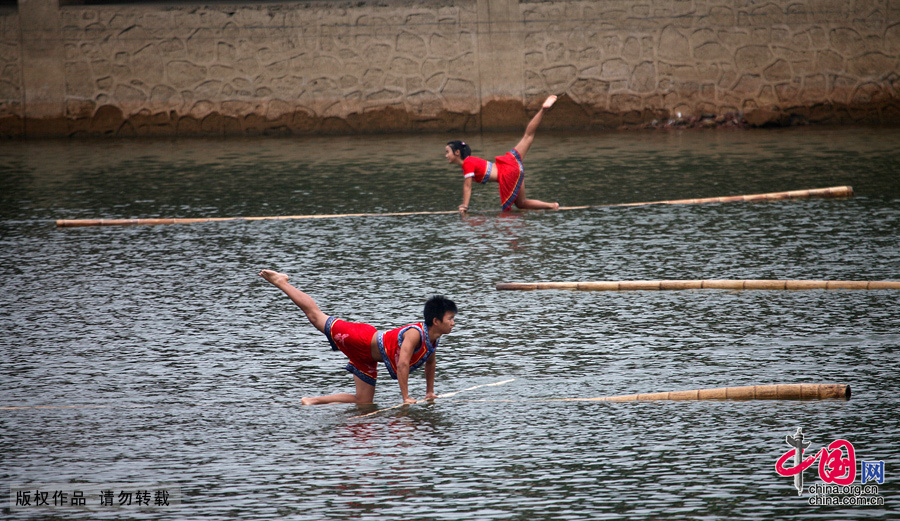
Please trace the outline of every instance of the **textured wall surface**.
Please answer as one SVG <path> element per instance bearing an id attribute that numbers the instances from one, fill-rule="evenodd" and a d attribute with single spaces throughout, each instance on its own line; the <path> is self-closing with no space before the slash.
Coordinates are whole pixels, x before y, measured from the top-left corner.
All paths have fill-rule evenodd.
<path id="1" fill-rule="evenodd" d="M 811 121 L 860 122 L 899 121 L 900 74 L 900 2 L 884 0 L 838 1 L 834 0 L 784 1 L 725 0 L 648 2 L 621 0 L 599 2 L 522 2 L 525 25 L 526 94 L 566 91 L 579 107 L 572 117 L 588 125 L 640 122 L 653 117 L 666 118 L 677 112 L 694 115 L 757 111 L 756 117 L 798 116 Z"/>
<path id="2" fill-rule="evenodd" d="M 33 28 L 14 11 L 0 13 L 0 135 L 160 135 L 473 130 L 519 128 L 547 93 L 565 94 L 545 124 L 558 127 L 603 128 L 686 115 L 744 113 L 752 123 L 823 122 L 900 122 L 900 0 L 773 0 L 605 0 L 601 1 L 529 0 L 384 0 L 377 2 L 305 2 L 238 5 L 145 4 L 59 7 L 58 28 Z M 40 88 L 40 72 L 29 63 L 29 41 L 55 42 L 65 87 L 29 97 L 29 92 Z M 59 105 L 59 114 L 36 121 L 25 104 Z"/>
<path id="3" fill-rule="evenodd" d="M 14 12 L 0 12 L 0 136 L 11 135 L 21 135 L 23 131 L 22 120 L 24 113 L 24 100 L 21 64 L 22 60 L 20 40 L 21 42 L 19 18 Z"/>

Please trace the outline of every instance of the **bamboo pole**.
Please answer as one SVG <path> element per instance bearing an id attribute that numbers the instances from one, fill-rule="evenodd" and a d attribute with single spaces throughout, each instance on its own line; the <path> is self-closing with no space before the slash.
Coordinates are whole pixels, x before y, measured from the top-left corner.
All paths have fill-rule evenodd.
<path id="1" fill-rule="evenodd" d="M 61 227 L 121 226 L 134 225 L 151 225 L 184 224 L 241 220 L 246 221 L 275 220 L 322 219 L 356 217 L 431 215 L 456 214 L 455 209 L 445 211 L 430 211 L 374 213 L 322 214 L 252 217 L 188 218 L 109 219 L 86 219 L 56 220 L 56 226 Z M 851 186 L 839 186 L 837 187 L 758 194 L 694 199 L 688 199 L 589 206 L 576 206 L 560 207 L 559 210 L 570 210 L 609 207 L 622 207 L 664 204 L 695 204 L 719 202 L 745 202 L 813 198 L 832 198 L 849 197 L 854 194 Z"/>
<path id="2" fill-rule="evenodd" d="M 737 400 L 741 401 L 752 400 L 851 400 L 851 387 L 845 384 L 780 384 L 778 385 L 761 385 L 665 392 L 586 398 L 552 398 L 537 401 L 593 402 L 602 401 L 616 402 L 655 401 Z M 137 404 L 133 405 L 86 405 L 2 406 L 0 410 L 46 409 L 101 408 L 151 408 L 155 405 Z M 450 398 L 459 393 L 485 387 L 499 386 L 516 380 L 508 379 L 499 382 L 477 385 L 456 391 L 438 395 L 439 399 Z M 351 417 L 351 419 L 367 417 L 404 406 L 409 404 L 400 403 L 393 406 L 376 410 L 372 412 Z M 479 399 L 463 401 L 482 402 L 501 402 L 507 403 L 523 401 L 511 399 Z M 290 406 L 298 404 L 275 404 Z M 217 404 L 204 404 L 208 407 Z"/>
<path id="3" fill-rule="evenodd" d="M 460 393 L 484 387 L 489 387 L 502 385 L 516 380 L 513 378 L 497 382 L 477 385 L 456 391 L 437 395 L 437 398 L 448 398 Z M 401 403 L 385 408 L 376 410 L 372 412 L 350 417 L 353 419 L 367 417 L 386 411 L 395 409 L 410 404 Z"/>
<path id="4" fill-rule="evenodd" d="M 784 384 L 780 385 L 761 385 L 680 391 L 651 393 L 589 398 L 565 398 L 555 399 L 551 401 L 600 401 L 621 402 L 667 400 L 674 401 L 697 400 L 824 400 L 828 399 L 849 400 L 851 396 L 851 390 L 849 385 L 839 384 Z"/>
<path id="5" fill-rule="evenodd" d="M 381 213 L 321 214 L 278 216 L 248 217 L 198 218 L 166 218 L 130 219 L 93 219 L 57 220 L 55 224 L 59 227 L 121 226 L 134 225 L 149 225 L 182 224 L 228 221 L 290 220 L 311 219 L 322 219 L 356 217 L 428 215 L 453 214 L 459 213 L 453 209 L 446 211 L 428 211 Z"/>
<path id="6" fill-rule="evenodd" d="M 838 186 L 826 188 L 788 191 L 757 194 L 690 199 L 668 200 L 649 202 L 626 203 L 596 206 L 578 206 L 560 207 L 560 210 L 581 209 L 600 207 L 635 206 L 662 204 L 694 204 L 736 202 L 753 202 L 798 199 L 815 198 L 833 198 L 850 197 L 854 194 L 851 186 Z"/>
<path id="7" fill-rule="evenodd" d="M 502 283 L 496 284 L 496 290 L 518 290 L 522 291 L 541 290 L 619 291 L 642 290 L 674 290 L 707 289 L 742 290 L 809 290 L 813 289 L 828 290 L 857 290 L 900 289 L 900 281 L 838 281 L 816 280 L 673 280 L 639 281 L 604 281 L 558 282 Z"/>

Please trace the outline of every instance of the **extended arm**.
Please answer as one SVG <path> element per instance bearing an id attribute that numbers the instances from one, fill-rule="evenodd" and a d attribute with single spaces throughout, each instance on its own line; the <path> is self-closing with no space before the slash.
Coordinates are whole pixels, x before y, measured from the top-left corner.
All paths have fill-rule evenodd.
<path id="1" fill-rule="evenodd" d="M 463 194 L 463 199 L 461 204 L 458 209 L 461 214 L 467 211 L 471 195 L 472 187 L 472 177 L 464 177 Z"/>
<path id="2" fill-rule="evenodd" d="M 416 400 L 409 396 L 408 387 L 408 380 L 410 369 L 410 361 L 414 350 L 421 342 L 421 336 L 417 329 L 410 328 L 404 335 L 403 341 L 400 347 L 396 370 L 397 378 L 401 393 L 404 403 L 416 403 Z"/>
<path id="3" fill-rule="evenodd" d="M 436 363 L 436 353 L 433 353 L 428 359 L 425 364 L 426 388 L 426 393 L 425 400 L 434 400 L 437 396 L 434 392 L 434 386 Z"/>

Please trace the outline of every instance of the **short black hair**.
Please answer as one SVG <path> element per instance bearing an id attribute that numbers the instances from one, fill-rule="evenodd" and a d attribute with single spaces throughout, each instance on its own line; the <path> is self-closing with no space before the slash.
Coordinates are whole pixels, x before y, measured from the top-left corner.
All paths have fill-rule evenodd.
<path id="1" fill-rule="evenodd" d="M 460 158 L 464 160 L 471 155 L 471 149 L 469 145 L 462 141 L 457 140 L 446 143 L 454 152 L 460 151 Z"/>
<path id="2" fill-rule="evenodd" d="M 453 301 L 442 295 L 434 295 L 426 301 L 424 308 L 424 317 L 426 326 L 433 326 L 434 319 L 443 320 L 446 313 L 449 312 L 457 313 L 457 306 Z"/>

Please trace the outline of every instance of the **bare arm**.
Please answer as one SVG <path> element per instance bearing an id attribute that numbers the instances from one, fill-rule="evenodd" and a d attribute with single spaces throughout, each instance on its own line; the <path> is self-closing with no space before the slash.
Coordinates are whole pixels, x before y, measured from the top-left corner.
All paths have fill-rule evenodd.
<path id="1" fill-rule="evenodd" d="M 464 179 L 463 192 L 463 199 L 462 203 L 458 208 L 460 213 L 467 211 L 471 195 L 472 187 L 472 177 L 467 177 Z"/>
<path id="2" fill-rule="evenodd" d="M 428 359 L 425 364 L 426 388 L 426 400 L 434 400 L 437 396 L 434 392 L 434 386 L 436 363 L 436 353 L 433 353 Z"/>
<path id="3" fill-rule="evenodd" d="M 416 403 L 416 400 L 409 396 L 408 387 L 408 379 L 410 371 L 410 361 L 414 350 L 421 342 L 421 336 L 416 329 L 410 328 L 405 334 L 399 352 L 396 370 L 397 378 L 401 393 L 404 403 Z"/>

